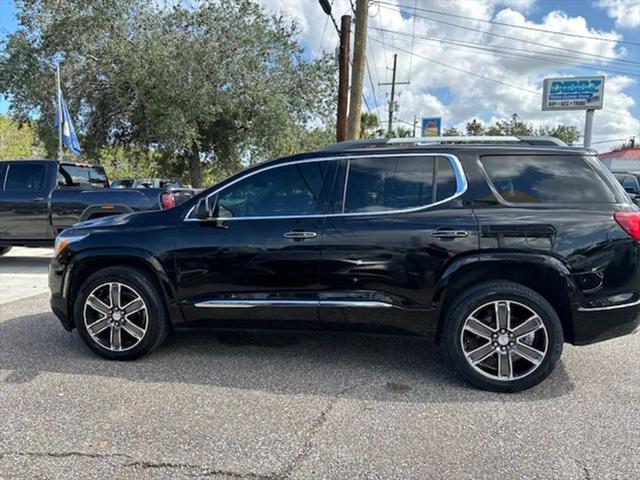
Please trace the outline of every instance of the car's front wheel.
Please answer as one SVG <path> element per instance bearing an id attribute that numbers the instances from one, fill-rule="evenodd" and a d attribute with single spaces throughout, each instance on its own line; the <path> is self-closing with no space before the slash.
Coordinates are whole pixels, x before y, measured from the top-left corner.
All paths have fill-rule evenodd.
<path id="1" fill-rule="evenodd" d="M 480 284 L 463 293 L 447 310 L 443 331 L 443 345 L 449 360 L 465 379 L 479 388 L 502 392 L 512 392 L 524 390 L 540 383 L 552 372 L 561 355 L 564 338 L 561 324 L 556 312 L 546 299 L 534 291 L 522 285 L 507 281 L 494 281 Z"/>
<path id="2" fill-rule="evenodd" d="M 79 290 L 74 303 L 74 316 L 77 327 L 83 339 L 94 352 L 106 358 L 120 360 L 128 360 L 137 358 L 149 352 L 162 343 L 169 332 L 168 318 L 160 293 L 153 279 L 143 271 L 130 267 L 119 266 L 102 269 L 93 274 Z"/>

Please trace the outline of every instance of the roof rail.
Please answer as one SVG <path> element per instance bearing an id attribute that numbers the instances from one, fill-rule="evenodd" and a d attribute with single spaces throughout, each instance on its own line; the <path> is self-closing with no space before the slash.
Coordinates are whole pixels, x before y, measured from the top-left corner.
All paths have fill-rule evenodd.
<path id="1" fill-rule="evenodd" d="M 443 144 L 482 144 L 487 143 L 492 144 L 515 143 L 531 145 L 544 145 L 567 146 L 562 140 L 549 136 L 438 136 L 436 137 L 413 137 L 391 138 L 383 138 L 360 140 L 350 140 L 337 143 L 329 146 L 324 149 L 326 151 L 339 151 L 360 148 L 370 148 L 409 144 L 416 145 Z"/>

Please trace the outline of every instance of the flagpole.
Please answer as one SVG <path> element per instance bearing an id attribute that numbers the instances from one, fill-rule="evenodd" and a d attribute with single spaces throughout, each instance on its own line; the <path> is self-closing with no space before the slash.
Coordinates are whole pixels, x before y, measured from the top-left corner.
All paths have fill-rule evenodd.
<path id="1" fill-rule="evenodd" d="M 63 160 L 63 145 L 62 141 L 63 129 L 63 120 L 62 107 L 61 92 L 60 77 L 60 73 L 59 62 L 56 67 L 56 75 L 57 97 L 58 119 L 58 160 L 61 161 Z"/>

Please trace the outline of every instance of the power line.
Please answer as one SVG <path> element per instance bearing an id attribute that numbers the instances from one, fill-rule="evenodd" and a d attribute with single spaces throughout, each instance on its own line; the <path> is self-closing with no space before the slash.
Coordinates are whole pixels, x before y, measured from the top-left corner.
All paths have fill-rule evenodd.
<path id="1" fill-rule="evenodd" d="M 539 96 L 542 94 L 538 91 L 530 90 L 514 84 L 482 75 L 474 72 L 463 69 L 414 53 L 415 56 L 424 60 L 437 64 L 441 66 L 467 74 L 481 79 L 513 88 L 523 92 L 531 93 Z M 602 109 L 602 110 L 612 114 L 631 118 L 638 119 L 636 116 L 619 112 L 612 110 Z M 389 45 L 397 50 L 406 53 L 410 52 L 395 45 Z M 374 37 L 370 37 L 370 39 L 379 43 L 380 43 L 380 40 Z"/>
<path id="2" fill-rule="evenodd" d="M 513 53 L 508 50 L 504 50 L 494 47 L 484 47 L 474 44 L 418 35 L 415 37 L 420 40 L 448 44 L 474 50 L 478 50 L 504 57 L 550 64 L 562 64 L 581 67 L 586 69 L 599 70 L 639 77 L 640 75 L 640 68 L 635 72 L 625 70 L 621 70 L 603 66 L 593 67 L 589 67 L 578 60 L 585 60 L 586 62 L 597 61 L 590 59 L 578 59 L 572 60 L 561 55 L 560 58 L 547 56 L 544 52 L 536 51 L 532 51 L 528 54 L 523 54 Z M 440 48 L 448 48 L 452 50 L 460 50 L 455 48 L 447 47 L 443 45 L 435 45 Z M 410 34 L 396 31 L 398 35 L 410 36 Z M 383 30 L 377 27 L 369 27 L 373 30 Z M 523 51 L 523 49 L 511 48 L 511 50 L 518 51 Z"/>
<path id="3" fill-rule="evenodd" d="M 412 32 L 411 49 L 411 54 L 409 60 L 409 73 L 408 78 L 409 82 L 411 81 L 412 67 L 413 54 L 414 48 L 415 38 L 416 18 L 414 15 L 413 20 Z M 418 8 L 417 7 L 417 0 L 414 0 L 414 9 Z"/>
<path id="4" fill-rule="evenodd" d="M 496 25 L 535 31 L 550 34 L 566 36 L 601 41 L 640 46 L 640 43 L 593 36 L 565 32 L 561 32 L 523 25 L 518 25 L 492 20 L 486 20 L 457 14 L 422 8 L 416 6 L 412 7 L 402 7 L 405 8 L 413 8 L 414 11 L 419 11 L 442 15 L 485 23 Z M 396 4 L 378 0 L 378 5 L 383 5 L 396 7 Z"/>
<path id="5" fill-rule="evenodd" d="M 601 58 L 611 61 L 617 61 L 627 63 L 636 63 L 620 59 L 586 52 L 582 52 L 571 49 L 555 46 L 533 41 L 487 31 L 437 19 L 414 14 L 416 17 L 458 28 L 483 34 L 506 39 L 543 47 L 561 51 L 565 51 L 570 53 Z M 398 6 L 398 8 L 401 12 L 404 7 Z M 383 5 L 384 8 L 391 8 L 385 6 Z"/>
<path id="6" fill-rule="evenodd" d="M 367 58 L 365 55 L 365 64 L 372 90 L 374 102 L 376 108 L 375 112 L 378 119 L 378 123 L 380 123 L 379 112 L 379 108 L 377 100 L 377 95 L 369 66 L 369 63 Z"/>

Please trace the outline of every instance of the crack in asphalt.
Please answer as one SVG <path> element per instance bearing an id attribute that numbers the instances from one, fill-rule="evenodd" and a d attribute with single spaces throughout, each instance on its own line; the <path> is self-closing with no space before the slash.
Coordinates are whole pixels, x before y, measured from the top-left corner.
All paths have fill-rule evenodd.
<path id="1" fill-rule="evenodd" d="M 259 474 L 251 472 L 244 473 L 232 470 L 213 469 L 209 466 L 185 463 L 157 462 L 138 460 L 127 454 L 119 453 L 91 453 L 75 451 L 63 452 L 36 452 L 12 451 L 0 452 L 0 460 L 11 456 L 34 457 L 65 458 L 75 457 L 99 459 L 114 458 L 121 458 L 129 461 L 120 464 L 123 468 L 200 470 L 199 473 L 184 472 L 187 476 L 196 477 L 203 477 L 224 476 L 236 479 L 259 480 L 287 480 L 291 475 L 311 453 L 314 440 L 318 431 L 327 422 L 328 418 L 343 394 L 366 385 L 371 382 L 366 382 L 347 387 L 336 393 L 313 421 L 305 434 L 306 438 L 300 451 L 279 473 L 265 474 Z"/>
<path id="2" fill-rule="evenodd" d="M 326 422 L 329 415 L 343 395 L 351 391 L 369 384 L 371 382 L 364 382 L 344 388 L 337 393 L 320 412 L 319 416 L 313 421 L 306 434 L 307 438 L 301 450 L 285 468 L 274 478 L 281 479 L 287 479 L 311 453 L 312 449 L 312 444 L 318 431 Z"/>

